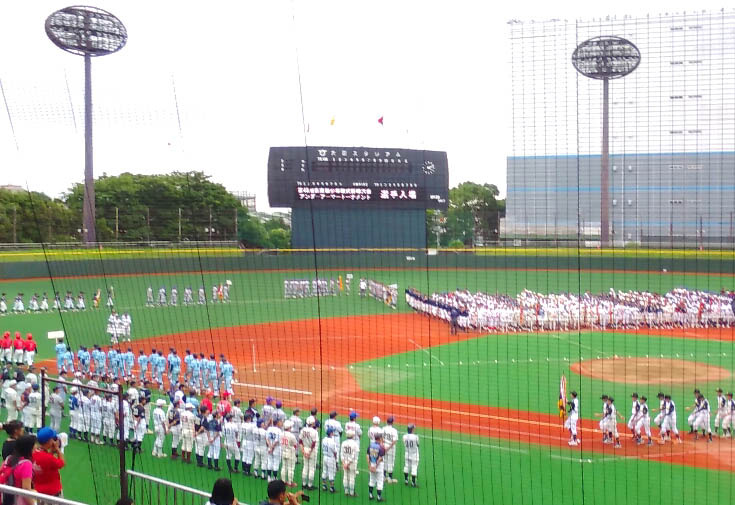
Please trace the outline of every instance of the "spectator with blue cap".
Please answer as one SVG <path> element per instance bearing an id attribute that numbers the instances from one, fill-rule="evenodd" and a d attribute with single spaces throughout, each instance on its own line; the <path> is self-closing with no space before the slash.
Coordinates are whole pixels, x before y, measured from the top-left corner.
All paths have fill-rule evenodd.
<path id="1" fill-rule="evenodd" d="M 60 442 L 56 432 L 49 427 L 42 427 L 37 434 L 37 440 L 39 447 L 33 454 L 34 477 L 33 481 L 35 490 L 40 493 L 58 497 L 63 497 L 62 485 L 60 473 L 60 469 L 65 466 L 65 460 L 60 446 Z"/>

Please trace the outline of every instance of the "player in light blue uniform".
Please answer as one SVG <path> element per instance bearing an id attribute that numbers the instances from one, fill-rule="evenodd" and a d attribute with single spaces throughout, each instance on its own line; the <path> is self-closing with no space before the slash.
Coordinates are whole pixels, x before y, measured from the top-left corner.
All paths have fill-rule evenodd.
<path id="1" fill-rule="evenodd" d="M 204 353 L 200 353 L 200 365 L 202 381 L 202 389 L 204 390 L 208 389 L 209 385 L 208 365 L 208 361 L 205 356 Z"/>
<path id="2" fill-rule="evenodd" d="M 190 372 L 189 386 L 194 388 L 199 389 L 200 385 L 201 368 L 202 364 L 201 360 L 196 357 L 194 354 L 189 366 Z"/>
<path id="3" fill-rule="evenodd" d="M 90 354 L 86 347 L 82 346 L 81 345 L 77 353 L 77 357 L 80 369 L 85 374 L 89 374 L 90 370 Z"/>
<path id="4" fill-rule="evenodd" d="M 141 349 L 138 356 L 137 360 L 139 368 L 139 378 L 142 383 L 145 383 L 148 367 L 149 360 L 148 356 L 146 356 L 145 352 Z"/>
<path id="5" fill-rule="evenodd" d="M 105 375 L 105 366 L 106 356 L 104 352 L 100 348 L 98 344 L 95 344 L 91 353 L 91 359 L 94 364 L 95 375 Z"/>
<path id="6" fill-rule="evenodd" d="M 177 351 L 174 349 L 169 357 L 169 377 L 170 387 L 173 391 L 177 386 L 179 378 L 181 371 L 181 358 L 177 355 Z"/>
<path id="7" fill-rule="evenodd" d="M 135 361 L 135 357 L 133 353 L 131 348 L 128 348 L 126 352 L 121 355 L 122 359 L 123 370 L 123 374 L 126 378 L 132 376 L 132 371 Z"/>
<path id="8" fill-rule="evenodd" d="M 57 364 L 57 369 L 60 374 L 63 369 L 64 359 L 67 348 L 65 343 L 59 338 L 55 347 L 55 351 Z"/>
<path id="9" fill-rule="evenodd" d="M 208 379 L 211 384 L 211 390 L 216 394 L 214 395 L 219 395 L 220 382 L 218 374 L 218 369 L 214 354 L 210 354 L 210 358 L 207 362 L 207 371 Z"/>
<path id="10" fill-rule="evenodd" d="M 119 359 L 119 354 L 117 350 L 112 347 L 108 352 L 108 357 L 110 370 L 110 374 L 114 377 L 118 377 L 118 369 L 120 364 Z"/>
<path id="11" fill-rule="evenodd" d="M 75 369 L 74 368 L 74 356 L 70 349 L 65 351 L 63 359 L 63 369 L 68 373 L 74 373 Z"/>
<path id="12" fill-rule="evenodd" d="M 193 358 L 189 349 L 185 350 L 185 356 L 183 361 L 185 366 L 184 375 L 184 383 L 190 386 L 191 384 L 191 363 L 194 358 Z"/>
<path id="13" fill-rule="evenodd" d="M 222 355 L 221 357 L 220 368 L 222 376 L 224 381 L 225 391 L 232 394 L 233 392 L 232 385 L 232 381 L 234 373 L 234 368 L 232 364 Z"/>
<path id="14" fill-rule="evenodd" d="M 156 357 L 156 364 L 155 368 L 156 374 L 156 381 L 158 384 L 160 390 L 163 390 L 163 374 L 166 369 L 166 359 L 162 356 L 162 351 L 158 350 Z"/>

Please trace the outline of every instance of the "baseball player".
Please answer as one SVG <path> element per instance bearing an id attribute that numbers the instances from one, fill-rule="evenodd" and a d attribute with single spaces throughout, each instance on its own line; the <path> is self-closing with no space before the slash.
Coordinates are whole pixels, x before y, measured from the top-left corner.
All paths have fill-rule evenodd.
<path id="1" fill-rule="evenodd" d="M 163 451 L 163 445 L 166 434 L 166 415 L 163 408 L 166 404 L 166 400 L 159 398 L 156 402 L 156 407 L 153 412 L 153 416 L 154 432 L 156 436 L 152 453 L 153 457 L 165 458 Z"/>
<path id="2" fill-rule="evenodd" d="M 606 444 L 611 442 L 608 439 L 607 421 L 606 420 L 607 406 L 608 394 L 603 394 L 600 399 L 602 400 L 602 413 L 594 413 L 595 417 L 600 417 L 599 428 L 603 435 L 603 443 Z"/>
<path id="3" fill-rule="evenodd" d="M 158 291 L 158 305 L 162 307 L 167 305 L 167 294 L 165 286 L 161 286 Z"/>
<path id="4" fill-rule="evenodd" d="M 670 395 L 664 395 L 664 409 L 665 415 L 661 427 L 662 433 L 666 432 L 666 438 L 662 437 L 661 444 L 664 444 L 667 439 L 670 440 L 672 431 L 676 437 L 678 442 L 682 444 L 682 441 L 677 428 L 677 418 L 675 402 L 672 399 Z"/>
<path id="5" fill-rule="evenodd" d="M 117 439 L 116 430 L 116 423 L 115 421 L 117 414 L 118 403 L 114 401 L 111 393 L 106 393 L 103 401 L 102 402 L 102 437 L 103 443 L 109 443 L 109 445 L 114 445 L 114 440 Z"/>
<path id="6" fill-rule="evenodd" d="M 699 396 L 699 403 L 700 407 L 696 417 L 694 428 L 695 432 L 695 440 L 699 439 L 697 430 L 701 430 L 703 436 L 707 433 L 707 442 L 711 443 L 713 439 L 712 435 L 710 419 L 710 405 L 708 399 L 700 393 Z"/>
<path id="7" fill-rule="evenodd" d="M 145 436 L 148 430 L 148 426 L 145 417 L 145 409 L 144 405 L 146 400 L 142 398 L 139 403 L 131 409 L 129 404 L 128 409 L 132 415 L 133 421 L 134 440 L 133 443 L 133 452 L 140 454 L 142 451 L 142 444 Z M 158 451 L 158 457 L 166 457 L 160 450 L 163 443 L 161 439 L 161 447 L 154 446 L 154 457 L 157 449 Z M 161 408 L 160 412 L 162 415 L 161 423 L 165 422 L 165 415 Z M 157 433 L 156 441 L 158 444 L 158 433 Z M 163 429 L 165 434 L 165 426 Z M 155 422 L 155 415 L 154 417 L 154 424 Z M 128 432 L 126 429 L 126 436 Z"/>
<path id="8" fill-rule="evenodd" d="M 121 334 L 123 338 L 122 337 L 122 341 L 131 342 L 131 338 L 132 318 L 128 312 L 124 312 L 122 316 L 120 317 L 120 321 L 122 325 L 122 330 Z"/>
<path id="9" fill-rule="evenodd" d="M 186 306 L 193 304 L 193 292 L 191 287 L 187 286 L 185 289 L 184 294 L 183 304 Z"/>
<path id="10" fill-rule="evenodd" d="M 196 417 L 193 412 L 194 405 L 190 403 L 186 403 L 180 416 L 181 432 L 181 446 L 182 462 L 189 464 L 191 463 L 191 454 L 193 447 L 194 437 L 195 431 Z"/>
<path id="11" fill-rule="evenodd" d="M 23 410 L 23 422 L 28 432 L 32 434 L 34 429 L 37 430 L 41 428 L 41 394 L 39 390 L 39 385 L 37 384 L 29 384 L 30 391 L 27 398 L 27 403 Z"/>
<path id="12" fill-rule="evenodd" d="M 181 371 L 181 358 L 177 354 L 177 352 L 174 348 L 168 356 L 168 364 L 169 384 L 172 389 L 178 384 L 179 378 Z"/>
<path id="13" fill-rule="evenodd" d="M 177 286 L 173 285 L 171 289 L 170 301 L 170 305 L 173 306 L 177 306 L 178 304 L 178 291 Z"/>
<path id="14" fill-rule="evenodd" d="M 579 414 L 579 402 L 576 391 L 572 391 L 571 393 L 572 399 L 566 402 L 569 408 L 568 416 L 565 422 L 565 429 L 569 430 L 570 434 L 570 438 L 567 445 L 576 446 L 579 442 L 577 439 L 577 425 Z"/>
<path id="15" fill-rule="evenodd" d="M 231 394 L 234 393 L 232 386 L 233 376 L 235 372 L 233 365 L 223 356 L 222 356 L 220 365 L 220 369 L 224 383 L 225 391 Z"/>
<path id="16" fill-rule="evenodd" d="M 272 404 L 274 399 L 270 396 L 268 396 L 265 401 L 265 405 L 263 405 L 262 410 L 262 418 L 266 426 L 270 426 L 271 420 L 275 411 L 275 407 Z"/>
<path id="17" fill-rule="evenodd" d="M 372 418 L 372 425 L 368 431 L 368 436 L 370 443 L 374 442 L 379 434 L 382 438 L 383 433 L 383 429 L 379 426 L 380 424 L 380 419 L 377 415 Z"/>
<path id="18" fill-rule="evenodd" d="M 665 397 L 664 393 L 660 392 L 656 395 L 659 401 L 659 409 L 651 409 L 650 412 L 653 413 L 658 412 L 654 420 L 654 424 L 658 426 L 660 430 L 661 441 L 663 442 L 665 437 L 665 433 L 662 427 L 663 421 L 665 417 L 666 413 L 665 408 Z"/>
<path id="19" fill-rule="evenodd" d="M 205 406 L 200 406 L 199 414 L 195 419 L 194 431 L 195 435 L 195 446 L 197 465 L 199 468 L 204 467 L 203 460 L 205 452 L 209 442 L 208 437 L 206 420 L 207 422 L 207 410 Z"/>
<path id="20" fill-rule="evenodd" d="M 201 357 L 197 357 L 195 352 L 191 361 L 191 374 L 190 385 L 198 391 L 201 386 L 202 365 L 203 363 Z"/>
<path id="21" fill-rule="evenodd" d="M 337 411 L 331 411 L 329 415 L 329 419 L 325 423 L 325 428 L 327 429 L 332 428 L 338 438 L 340 438 L 343 430 L 341 423 L 337 419 Z M 338 445 L 339 447 L 339 442 Z"/>
<path id="22" fill-rule="evenodd" d="M 723 394 L 722 388 L 718 388 L 717 391 L 716 405 L 717 411 L 714 423 L 715 429 L 715 433 L 718 434 L 719 432 L 719 428 L 723 428 L 723 433 L 721 436 L 725 436 L 725 431 L 723 425 L 724 419 L 728 412 L 727 406 L 727 400 Z"/>
<path id="23" fill-rule="evenodd" d="M 700 408 L 700 389 L 695 389 L 693 393 L 695 398 L 694 402 L 691 406 L 685 407 L 685 411 L 692 411 L 692 413 L 688 416 L 687 420 L 690 430 L 689 434 L 695 434 L 695 429 L 694 425 L 696 424 L 697 418 L 699 414 Z"/>
<path id="24" fill-rule="evenodd" d="M 200 286 L 198 290 L 198 305 L 202 305 L 206 304 L 206 296 L 204 286 Z"/>
<path id="25" fill-rule="evenodd" d="M 613 397 L 609 396 L 607 400 L 607 407 L 605 416 L 602 419 L 606 421 L 606 425 L 608 436 L 608 440 L 614 440 L 614 448 L 618 449 L 621 447 L 618 430 L 617 429 L 617 420 L 619 416 L 624 422 L 625 418 L 616 410 Z"/>
<path id="26" fill-rule="evenodd" d="M 266 469 L 268 480 L 270 482 L 276 479 L 280 468 L 282 452 L 281 445 L 281 440 L 283 436 L 282 423 L 280 419 L 275 419 L 273 423 L 266 431 L 266 445 L 267 449 L 266 458 L 267 462 Z"/>
<path id="27" fill-rule="evenodd" d="M 253 474 L 255 478 L 267 479 L 267 443 L 266 439 L 267 435 L 263 418 L 259 418 L 256 422 L 256 427 L 253 431 L 254 452 L 253 469 Z M 258 470 L 260 467 L 260 473 Z"/>
<path id="28" fill-rule="evenodd" d="M 208 469 L 218 471 L 220 471 L 219 466 L 221 447 L 222 421 L 219 412 L 215 411 L 208 415 L 207 423 L 209 440 L 208 459 Z M 214 460 L 214 468 L 212 468 L 212 460 Z"/>
<path id="29" fill-rule="evenodd" d="M 385 451 L 384 462 L 386 482 L 393 483 L 399 482 L 393 476 L 396 452 L 396 445 L 399 438 L 398 431 L 393 427 L 394 419 L 393 415 L 387 418 L 387 424 L 383 429 L 383 444 Z"/>
<path id="30" fill-rule="evenodd" d="M 20 332 L 15 332 L 15 338 L 13 341 L 13 364 L 19 366 L 23 364 L 23 360 L 25 347 Z"/>
<path id="31" fill-rule="evenodd" d="M 169 405 L 166 418 L 167 424 L 167 432 L 172 433 L 171 454 L 172 459 L 178 459 L 178 449 L 181 438 L 182 431 L 181 420 L 181 401 L 175 397 L 173 403 Z"/>
<path id="32" fill-rule="evenodd" d="M 411 476 L 411 483 L 412 487 L 417 487 L 416 479 L 419 461 L 419 438 L 415 433 L 415 425 L 409 424 L 407 427 L 407 434 L 403 436 L 404 454 L 404 484 L 409 485 L 409 473 Z"/>
<path id="33" fill-rule="evenodd" d="M 349 421 L 345 425 L 345 431 L 352 430 L 354 434 L 354 439 L 357 443 L 359 449 L 360 440 L 362 433 L 362 429 L 360 425 L 355 421 L 359 416 L 357 412 L 353 410 L 354 411 L 350 411 L 349 417 Z"/>
<path id="34" fill-rule="evenodd" d="M 89 402 L 90 416 L 90 424 L 89 428 L 90 436 L 90 441 L 98 445 L 102 445 L 103 443 L 100 437 L 102 429 L 102 399 L 96 391 L 90 390 Z M 40 407 L 39 409 L 39 417 L 40 415 Z"/>
<path id="35" fill-rule="evenodd" d="M 37 349 L 37 345 L 33 338 L 32 334 L 28 333 L 26 336 L 27 338 L 24 344 L 24 358 L 23 360 L 26 366 L 29 367 L 33 366 L 36 353 Z"/>
<path id="36" fill-rule="evenodd" d="M 724 437 L 729 438 L 732 436 L 732 431 L 731 427 L 735 421 L 735 402 L 733 399 L 733 395 L 732 391 L 727 393 L 726 408 L 726 413 L 723 417 L 722 424 L 723 429 Z"/>
<path id="37" fill-rule="evenodd" d="M 635 432 L 635 428 L 638 422 L 640 415 L 640 405 L 637 392 L 634 392 L 631 397 L 632 398 L 631 415 L 627 424 L 627 426 L 633 436 L 634 439 L 636 439 Z"/>
<path id="38" fill-rule="evenodd" d="M 306 490 L 313 490 L 314 477 L 318 456 L 318 433 L 314 427 L 316 423 L 314 416 L 309 416 L 306 421 L 306 425 L 301 431 L 299 437 L 299 442 L 304 460 L 302 474 L 302 488 Z"/>
<path id="39" fill-rule="evenodd" d="M 48 410 L 51 421 L 51 428 L 57 433 L 60 431 L 62 414 L 64 407 L 64 401 L 60 394 L 62 386 L 57 384 L 54 388 L 49 400 Z"/>
<path id="40" fill-rule="evenodd" d="M 334 485 L 340 449 L 338 441 L 339 437 L 337 431 L 329 425 L 326 429 L 326 435 L 323 439 L 321 444 L 322 458 L 322 470 L 321 474 L 322 488 L 325 492 L 329 486 L 329 490 L 332 494 L 336 491 Z"/>
<path id="41" fill-rule="evenodd" d="M 251 474 L 252 465 L 255 455 L 255 432 L 257 428 L 254 418 L 251 412 L 247 411 L 244 416 L 244 421 L 240 428 L 241 453 L 243 472 L 246 476 Z"/>
<path id="42" fill-rule="evenodd" d="M 368 464 L 369 472 L 369 498 L 373 500 L 373 491 L 377 486 L 377 500 L 382 502 L 382 494 L 384 478 L 384 462 L 385 450 L 382 443 L 382 432 L 375 431 L 374 438 L 370 443 L 367 449 L 366 459 Z"/>
<path id="43" fill-rule="evenodd" d="M 641 396 L 639 404 L 639 414 L 634 429 L 634 434 L 636 442 L 639 446 L 642 442 L 641 433 L 641 428 L 645 428 L 645 433 L 648 439 L 648 446 L 652 446 L 653 444 L 650 426 L 650 418 L 648 405 L 646 396 Z"/>
<path id="44" fill-rule="evenodd" d="M 149 285 L 146 290 L 146 307 L 150 307 L 154 306 L 154 300 L 152 286 Z"/>
<path id="45" fill-rule="evenodd" d="M 354 430 L 347 428 L 345 433 L 347 438 L 341 445 L 340 452 L 340 457 L 342 464 L 343 472 L 343 484 L 345 495 L 350 496 L 356 496 L 355 489 L 355 484 L 359 452 L 359 442 L 355 439 L 356 434 Z"/>
<path id="46" fill-rule="evenodd" d="M 232 413 L 228 413 L 225 417 L 225 422 L 223 426 L 223 436 L 225 449 L 226 461 L 227 466 L 230 472 L 233 472 L 232 460 L 234 457 L 234 472 L 239 472 L 240 452 L 238 444 L 240 435 L 238 426 L 234 419 L 234 415 Z"/>
<path id="47" fill-rule="evenodd" d="M 290 419 L 284 422 L 284 430 L 281 442 L 282 462 L 281 477 L 288 487 L 295 487 L 294 473 L 296 462 L 296 456 L 298 449 L 298 439 L 296 435 L 293 431 L 293 423 Z"/>

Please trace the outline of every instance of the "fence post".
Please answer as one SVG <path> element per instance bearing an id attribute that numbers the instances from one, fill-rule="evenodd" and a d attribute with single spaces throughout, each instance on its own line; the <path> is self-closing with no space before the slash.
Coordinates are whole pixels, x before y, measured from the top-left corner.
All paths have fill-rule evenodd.
<path id="1" fill-rule="evenodd" d="M 126 470 L 126 463 L 125 454 L 127 433 L 125 433 L 125 426 L 124 421 L 125 413 L 123 409 L 123 392 L 122 387 L 118 387 L 118 419 L 119 441 L 118 447 L 119 449 L 120 471 L 120 491 L 121 499 L 128 499 L 128 476 Z"/>

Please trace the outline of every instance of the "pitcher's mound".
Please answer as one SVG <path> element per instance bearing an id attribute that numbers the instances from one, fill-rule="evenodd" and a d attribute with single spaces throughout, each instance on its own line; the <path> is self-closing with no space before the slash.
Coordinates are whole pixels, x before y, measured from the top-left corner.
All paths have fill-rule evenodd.
<path id="1" fill-rule="evenodd" d="M 697 384 L 705 382 L 721 381 L 729 378 L 731 374 L 728 370 L 704 363 L 675 359 L 634 357 L 630 358 L 600 359 L 588 360 L 572 364 L 569 368 L 577 374 L 611 382 L 637 384 Z"/>

